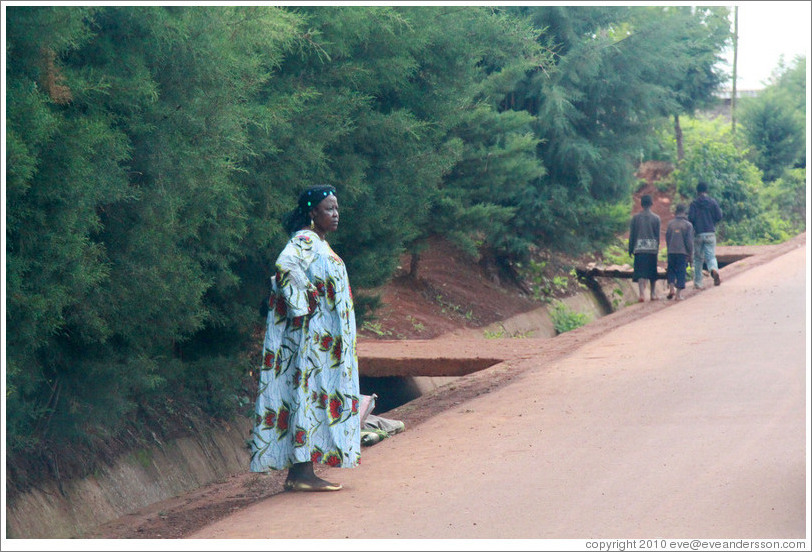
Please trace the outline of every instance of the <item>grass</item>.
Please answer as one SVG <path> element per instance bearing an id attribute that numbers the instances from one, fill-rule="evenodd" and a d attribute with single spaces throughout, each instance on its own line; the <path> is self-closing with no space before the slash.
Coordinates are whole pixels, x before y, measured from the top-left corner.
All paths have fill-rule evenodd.
<path id="1" fill-rule="evenodd" d="M 362 330 L 368 331 L 377 335 L 380 337 L 392 336 L 392 332 L 387 330 L 383 330 L 380 322 L 365 321 L 362 325 Z"/>
<path id="2" fill-rule="evenodd" d="M 408 314 L 407 318 L 412 324 L 413 328 L 418 332 L 423 332 L 425 329 L 425 325 L 417 321 L 416 320 L 413 316 L 409 315 Z"/>

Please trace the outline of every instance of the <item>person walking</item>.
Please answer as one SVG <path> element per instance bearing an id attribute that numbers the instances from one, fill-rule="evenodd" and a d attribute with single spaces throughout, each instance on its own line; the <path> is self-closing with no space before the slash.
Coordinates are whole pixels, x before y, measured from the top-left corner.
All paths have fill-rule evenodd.
<path id="1" fill-rule="evenodd" d="M 343 487 L 320 478 L 314 473 L 314 464 L 325 464 L 332 467 L 353 468 L 359 464 L 361 434 L 359 410 L 360 401 L 354 304 L 345 264 L 326 241 L 326 234 L 337 229 L 339 220 L 338 203 L 333 186 L 315 186 L 301 192 L 296 209 L 286 216 L 285 227 L 291 238 L 277 260 L 271 286 L 254 424 L 249 444 L 251 453 L 250 468 L 252 472 L 288 469 L 284 489 L 292 491 L 337 491 Z"/>
<path id="2" fill-rule="evenodd" d="M 656 294 L 657 267 L 657 260 L 659 248 L 661 222 L 659 216 L 651 211 L 653 200 L 651 195 L 647 194 L 641 197 L 641 207 L 644 209 L 631 218 L 628 248 L 629 255 L 634 257 L 633 282 L 637 282 L 639 287 L 639 302 L 644 302 L 646 280 L 650 281 L 650 299 L 654 301 L 658 298 Z"/>
<path id="3" fill-rule="evenodd" d="M 685 287 L 687 271 L 687 267 L 693 254 L 694 231 L 693 226 L 687 218 L 688 208 L 683 204 L 678 204 L 675 209 L 675 217 L 669 223 L 666 231 L 667 265 L 666 277 L 668 285 L 668 299 L 682 300 L 682 291 Z"/>
<path id="4" fill-rule="evenodd" d="M 703 289 L 703 264 L 706 266 L 712 277 L 715 286 L 720 285 L 721 279 L 718 269 L 718 264 L 715 253 L 716 243 L 716 224 L 722 220 L 723 216 L 719 205 L 715 199 L 708 195 L 708 186 L 706 182 L 700 180 L 696 187 L 697 195 L 690 205 L 688 215 L 688 219 L 694 227 L 694 240 L 693 265 L 694 271 L 693 280 L 695 289 Z"/>

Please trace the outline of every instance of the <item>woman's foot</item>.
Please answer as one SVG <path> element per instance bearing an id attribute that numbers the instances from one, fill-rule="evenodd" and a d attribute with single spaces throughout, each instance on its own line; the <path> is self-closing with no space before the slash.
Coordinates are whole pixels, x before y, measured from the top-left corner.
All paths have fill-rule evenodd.
<path id="1" fill-rule="evenodd" d="M 289 491 L 310 492 L 324 492 L 337 491 L 343 488 L 341 484 L 332 483 L 317 477 L 310 479 L 287 479 L 284 484 L 284 489 Z"/>
<path id="2" fill-rule="evenodd" d="M 314 471 L 312 462 L 295 463 L 288 471 L 288 475 L 284 485 L 284 490 L 308 492 L 331 491 L 337 491 L 342 489 L 342 485 L 326 481 L 316 476 Z"/>

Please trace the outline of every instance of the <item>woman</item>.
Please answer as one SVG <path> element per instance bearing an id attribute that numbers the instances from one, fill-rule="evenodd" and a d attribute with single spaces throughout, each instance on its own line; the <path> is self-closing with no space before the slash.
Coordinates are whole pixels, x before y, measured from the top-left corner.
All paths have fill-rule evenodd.
<path id="1" fill-rule="evenodd" d="M 347 468 L 356 467 L 360 457 L 359 389 L 356 350 L 356 331 L 352 295 L 344 263 L 325 240 L 326 234 L 337 230 L 339 218 L 338 203 L 333 186 L 316 186 L 306 190 L 300 195 L 297 208 L 286 216 L 285 227 L 292 237 L 276 261 L 276 273 L 272 282 L 251 449 L 251 472 L 288 469 L 285 489 L 296 491 L 337 491 L 343 487 L 316 477 L 314 463 Z"/>

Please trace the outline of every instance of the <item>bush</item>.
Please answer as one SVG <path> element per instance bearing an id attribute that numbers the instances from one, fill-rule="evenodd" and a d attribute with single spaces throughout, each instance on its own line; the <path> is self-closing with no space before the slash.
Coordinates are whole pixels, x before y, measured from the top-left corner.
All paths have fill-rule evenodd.
<path id="1" fill-rule="evenodd" d="M 805 168 L 787 169 L 781 177 L 765 186 L 761 197 L 763 206 L 770 219 L 778 220 L 786 224 L 791 234 L 797 234 L 805 231 L 806 215 L 806 179 Z"/>
<path id="2" fill-rule="evenodd" d="M 725 231 L 726 242 L 734 245 L 779 243 L 805 231 L 806 221 L 806 186 L 805 169 L 791 169 L 784 172 L 781 177 L 763 187 L 758 197 L 760 210 L 757 215 L 726 226 Z"/>
<path id="3" fill-rule="evenodd" d="M 674 172 L 673 175 L 678 195 L 689 200 L 694 197 L 696 184 L 701 180 L 709 184 L 709 194 L 718 201 L 724 216 L 722 223 L 717 228 L 719 242 L 728 240 L 728 228 L 758 217 L 762 209 L 759 199 L 759 193 L 763 187 L 760 170 L 747 159 L 747 150 L 737 148 L 733 141 L 728 124 L 719 119 L 711 120 L 696 119 L 687 121 L 685 125 L 685 157 Z"/>
<path id="4" fill-rule="evenodd" d="M 588 323 L 590 318 L 587 314 L 578 312 L 572 309 L 561 301 L 557 300 L 553 302 L 550 314 L 555 330 L 559 334 L 576 329 Z"/>

